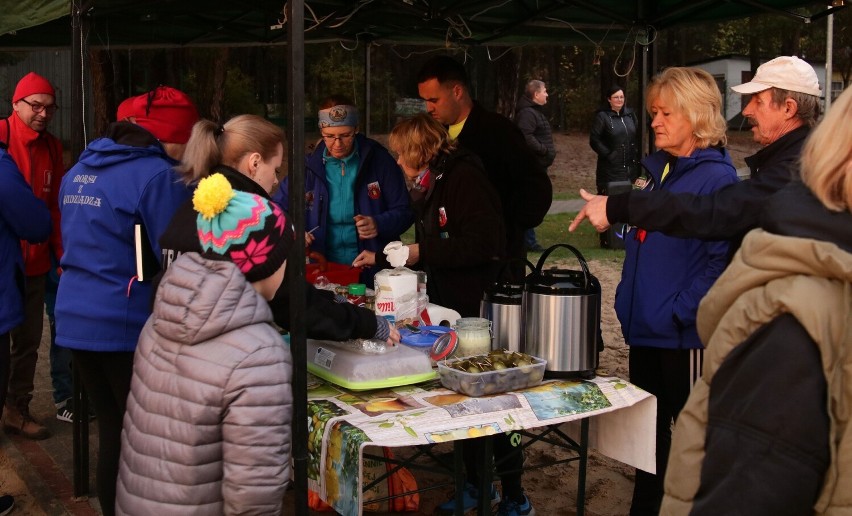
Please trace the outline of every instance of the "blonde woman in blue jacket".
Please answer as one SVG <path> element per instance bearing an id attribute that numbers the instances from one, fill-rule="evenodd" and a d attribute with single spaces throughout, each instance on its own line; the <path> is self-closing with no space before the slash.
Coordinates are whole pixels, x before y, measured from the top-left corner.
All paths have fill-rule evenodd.
<path id="1" fill-rule="evenodd" d="M 662 482 L 671 442 L 671 426 L 686 401 L 691 387 L 701 371 L 702 346 L 696 331 L 696 316 L 699 302 L 727 265 L 728 242 L 675 238 L 631 226 L 624 236 L 626 253 L 622 276 L 616 292 L 615 308 L 626 343 L 630 346 L 629 362 L 631 382 L 655 395 L 658 401 L 657 424 L 657 475 L 637 470 L 631 512 L 632 516 L 657 514 L 662 497 Z M 730 157 L 724 148 L 726 124 L 721 114 L 721 96 L 711 75 L 696 68 L 669 68 L 654 78 L 648 89 L 646 106 L 651 116 L 656 145 L 660 150 L 648 156 L 642 163 L 650 178 L 645 188 L 705 195 L 737 181 Z"/>

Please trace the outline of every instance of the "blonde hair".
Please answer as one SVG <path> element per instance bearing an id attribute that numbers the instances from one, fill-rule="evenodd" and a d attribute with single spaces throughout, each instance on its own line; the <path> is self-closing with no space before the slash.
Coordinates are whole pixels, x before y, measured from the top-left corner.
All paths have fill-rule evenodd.
<path id="1" fill-rule="evenodd" d="M 404 163 L 413 168 L 422 168 L 440 154 L 450 152 L 456 148 L 455 142 L 450 141 L 446 128 L 428 114 L 420 113 L 410 118 L 404 119 L 393 128 L 389 136 L 389 147 L 398 154 Z"/>
<path id="2" fill-rule="evenodd" d="M 696 138 L 698 148 L 707 148 L 713 146 L 725 146 L 727 142 L 726 129 L 726 122 L 721 112 L 722 108 L 721 94 L 712 76 L 707 72 L 698 68 L 688 67 L 669 67 L 654 77 L 648 88 L 646 98 L 646 109 L 650 112 L 650 105 L 665 92 L 669 101 L 689 120 Z"/>
<path id="3" fill-rule="evenodd" d="M 852 125 L 849 121 L 852 116 L 852 88 L 847 88 L 832 105 L 831 109 L 810 135 L 802 151 L 801 164 L 801 174 L 803 182 L 812 190 L 815 195 L 828 209 L 836 211 L 849 211 L 852 206 Z"/>
<path id="4" fill-rule="evenodd" d="M 286 146 L 284 131 L 273 123 L 259 116 L 246 114 L 236 116 L 220 126 L 209 120 L 201 119 L 194 125 L 183 156 L 182 164 L 177 168 L 187 183 L 193 183 L 208 175 L 213 167 L 219 163 L 236 168 L 243 156 L 257 151 L 265 161 L 275 157 L 279 145 Z"/>

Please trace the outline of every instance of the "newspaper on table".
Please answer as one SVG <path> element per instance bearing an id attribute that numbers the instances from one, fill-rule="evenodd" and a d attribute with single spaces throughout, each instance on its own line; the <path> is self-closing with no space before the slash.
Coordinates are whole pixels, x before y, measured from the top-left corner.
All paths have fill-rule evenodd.
<path id="1" fill-rule="evenodd" d="M 432 444 L 577 421 L 568 431 L 578 431 L 580 419 L 590 418 L 589 447 L 607 456 L 649 472 L 655 472 L 655 440 L 656 398 L 626 381 L 613 377 L 598 377 L 591 380 L 550 380 L 532 388 L 475 399 L 443 388 L 438 380 L 425 384 L 370 391 L 348 391 L 310 376 L 308 390 L 309 443 L 308 484 L 328 503 L 345 516 L 362 514 L 362 450 L 367 446 L 399 447 Z"/>

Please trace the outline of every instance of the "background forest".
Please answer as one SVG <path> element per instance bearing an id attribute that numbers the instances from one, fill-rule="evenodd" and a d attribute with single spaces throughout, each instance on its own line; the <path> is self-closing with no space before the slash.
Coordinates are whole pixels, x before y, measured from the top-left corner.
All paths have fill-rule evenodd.
<path id="1" fill-rule="evenodd" d="M 593 111 L 602 103 L 602 92 L 615 83 L 625 88 L 629 107 L 642 108 L 637 94 L 642 55 L 648 41 L 645 35 L 633 33 L 626 39 L 593 41 L 580 32 L 582 43 L 455 49 L 373 44 L 369 48 L 370 133 L 385 133 L 397 121 L 397 100 L 417 97 L 415 76 L 422 63 L 436 53 L 450 53 L 467 62 L 475 98 L 488 107 L 511 117 L 525 81 L 534 78 L 545 80 L 550 96 L 546 110 L 555 131 L 587 131 Z M 204 117 L 220 121 L 240 113 L 257 113 L 285 124 L 287 49 L 282 46 L 250 46 L 246 47 L 112 50 L 97 49 L 92 51 L 95 133 L 99 135 L 114 116 L 116 105 L 125 98 L 148 90 L 158 84 L 171 84 L 188 92 L 196 101 Z M 777 15 L 766 14 L 733 21 L 683 27 L 657 32 L 653 45 L 656 68 L 691 64 L 727 55 L 749 56 L 754 70 L 760 62 L 781 55 L 797 55 L 817 64 L 826 61 L 826 21 L 822 20 L 809 24 Z M 367 48 L 362 44 L 351 48 L 339 43 L 307 44 L 305 54 L 306 131 L 314 133 L 316 104 L 325 96 L 339 92 L 354 98 L 363 111 L 366 97 Z M 833 67 L 846 88 L 852 78 L 852 8 L 835 14 Z M 0 62 L 21 58 L 13 54 L 0 54 Z"/>

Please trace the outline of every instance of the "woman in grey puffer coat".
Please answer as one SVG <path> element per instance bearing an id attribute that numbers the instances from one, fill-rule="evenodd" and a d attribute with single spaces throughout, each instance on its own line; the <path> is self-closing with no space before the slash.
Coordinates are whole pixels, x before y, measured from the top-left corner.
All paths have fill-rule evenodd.
<path id="1" fill-rule="evenodd" d="M 290 478 L 292 399 L 292 357 L 281 336 L 272 325 L 273 316 L 265 298 L 271 298 L 283 279 L 286 255 L 293 240 L 292 231 L 279 207 L 259 196 L 237 191 L 233 199 L 243 199 L 246 213 L 256 214 L 259 206 L 267 210 L 267 223 L 260 214 L 260 225 L 250 226 L 253 220 L 243 217 L 234 228 L 223 227 L 229 220 L 215 221 L 216 238 L 204 254 L 184 253 L 168 268 L 158 288 L 153 313 L 143 328 L 134 357 L 133 376 L 123 424 L 116 506 L 117 514 L 165 515 L 281 514 L 284 493 Z M 234 234 L 230 248 L 209 250 Z M 222 176 L 214 175 L 200 183 L 195 198 L 207 180 Z M 199 233 L 204 232 L 199 215 Z"/>

